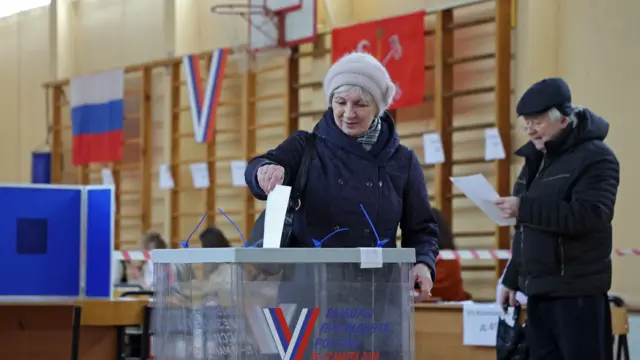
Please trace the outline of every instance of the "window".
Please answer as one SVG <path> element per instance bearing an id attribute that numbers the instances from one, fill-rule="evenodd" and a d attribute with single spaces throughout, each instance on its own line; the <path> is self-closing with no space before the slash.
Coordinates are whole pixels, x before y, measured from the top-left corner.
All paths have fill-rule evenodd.
<path id="1" fill-rule="evenodd" d="M 0 0 L 0 18 L 7 17 L 26 11 L 42 7 L 49 6 L 52 0 Z"/>

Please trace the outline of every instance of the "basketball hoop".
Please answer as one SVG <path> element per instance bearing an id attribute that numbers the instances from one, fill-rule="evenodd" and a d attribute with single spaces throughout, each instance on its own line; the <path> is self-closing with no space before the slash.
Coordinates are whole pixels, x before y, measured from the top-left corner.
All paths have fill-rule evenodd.
<path id="1" fill-rule="evenodd" d="M 275 15 L 270 9 L 265 6 L 256 5 L 248 4 L 221 4 L 219 5 L 215 5 L 211 7 L 211 12 L 220 14 L 225 15 L 238 15 L 243 16 L 252 14 L 256 14 Z"/>
<path id="2" fill-rule="evenodd" d="M 279 47 L 280 41 L 278 31 L 274 33 L 273 29 L 279 29 L 278 23 L 281 19 L 280 14 L 271 10 L 267 6 L 252 4 L 250 0 L 248 4 L 240 4 L 236 3 L 215 5 L 211 7 L 211 12 L 220 15 L 232 15 L 239 16 L 249 23 L 249 31 L 255 29 L 264 40 L 267 46 L 262 46 L 252 47 L 250 39 L 246 43 L 242 43 L 232 47 L 230 58 L 234 60 L 238 67 L 238 71 L 243 72 L 250 70 L 255 70 L 260 67 L 260 63 L 266 62 L 272 58 L 277 57 L 290 55 L 290 49 Z"/>

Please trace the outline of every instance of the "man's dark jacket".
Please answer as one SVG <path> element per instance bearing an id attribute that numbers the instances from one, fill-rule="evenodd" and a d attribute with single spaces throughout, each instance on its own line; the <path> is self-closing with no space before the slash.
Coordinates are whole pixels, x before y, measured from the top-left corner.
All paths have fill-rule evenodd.
<path id="1" fill-rule="evenodd" d="M 545 143 L 546 153 L 539 152 L 530 141 L 515 153 L 525 158 L 525 163 L 514 187 L 514 196 L 520 197 L 520 204 L 512 247 L 512 258 L 503 277 L 503 284 L 508 288 L 521 291 L 527 295 L 564 296 L 575 296 L 606 293 L 610 289 L 611 283 L 612 219 L 619 181 L 619 164 L 613 151 L 603 142 L 607 135 L 609 126 L 605 120 L 587 109 L 580 109 L 576 114 L 578 121 L 575 129 L 571 124 L 555 139 Z"/>

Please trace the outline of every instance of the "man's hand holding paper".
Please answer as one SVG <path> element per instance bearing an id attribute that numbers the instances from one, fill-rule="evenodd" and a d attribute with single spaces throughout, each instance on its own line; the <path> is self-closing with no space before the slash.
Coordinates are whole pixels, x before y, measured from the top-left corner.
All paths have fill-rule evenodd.
<path id="1" fill-rule="evenodd" d="M 518 214 L 518 210 L 520 205 L 520 198 L 513 196 L 507 197 L 501 197 L 494 201 L 494 203 L 502 213 L 504 219 L 517 218 Z"/>

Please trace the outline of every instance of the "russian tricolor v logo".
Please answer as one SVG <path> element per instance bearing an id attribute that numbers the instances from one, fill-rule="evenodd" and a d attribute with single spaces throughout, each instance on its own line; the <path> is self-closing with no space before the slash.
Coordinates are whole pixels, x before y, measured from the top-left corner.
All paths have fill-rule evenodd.
<path id="1" fill-rule="evenodd" d="M 183 57 L 183 63 L 190 103 L 195 138 L 197 142 L 201 143 L 210 142 L 213 138 L 215 127 L 215 116 L 220 97 L 228 53 L 228 49 L 218 49 L 212 53 L 211 64 L 205 89 L 202 85 L 202 75 L 200 70 L 199 59 L 198 55 L 187 55 Z"/>
<path id="2" fill-rule="evenodd" d="M 283 312 L 281 308 L 267 308 L 263 309 L 269 328 L 277 347 L 282 360 L 302 360 L 308 343 L 320 310 L 319 308 L 304 308 L 302 309 L 295 327 L 292 332 L 288 325 Z"/>

